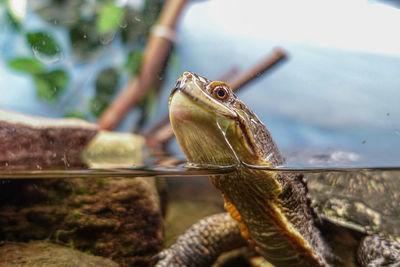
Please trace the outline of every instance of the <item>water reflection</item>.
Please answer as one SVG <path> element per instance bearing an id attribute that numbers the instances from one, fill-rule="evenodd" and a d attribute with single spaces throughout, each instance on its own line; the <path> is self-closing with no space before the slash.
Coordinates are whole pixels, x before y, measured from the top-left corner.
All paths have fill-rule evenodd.
<path id="1" fill-rule="evenodd" d="M 182 177 L 191 176 L 203 176 L 208 175 L 229 173 L 235 170 L 235 166 L 223 167 L 194 168 L 188 167 L 184 167 L 188 165 L 181 164 L 173 168 L 160 167 L 156 166 L 138 167 L 133 167 L 109 169 L 72 169 L 64 170 L 60 169 L 56 170 L 14 170 L 10 171 L 4 170 L 0 170 L 0 179 L 41 178 L 87 178 L 94 177 L 98 178 L 105 177 L 119 177 L 132 178 L 140 176 L 141 177 L 151 177 L 158 176 L 169 177 L 184 176 Z"/>
<path id="2" fill-rule="evenodd" d="M 360 162 L 348 161 L 341 161 L 340 165 L 336 162 L 331 160 L 333 156 L 324 152 L 312 155 L 307 158 L 302 157 L 297 159 L 291 157 L 287 165 L 274 168 L 263 166 L 257 166 L 241 163 L 249 168 L 280 173 L 292 172 L 301 173 L 306 177 L 308 192 L 311 197 L 313 206 L 323 219 L 337 225 L 346 227 L 362 233 L 378 233 L 385 236 L 396 237 L 400 236 L 400 187 L 400 166 L 385 167 L 373 166 L 361 167 Z M 57 168 L 36 170 L 31 169 L 23 170 L 13 170 L 3 166 L 0 171 L 0 181 L 6 181 L 6 179 L 35 179 L 74 178 L 103 178 L 122 177 L 126 178 L 145 177 L 151 178 L 155 176 L 184 178 L 223 174 L 235 171 L 237 166 L 206 166 L 186 164 L 184 160 L 165 155 L 158 157 L 150 158 L 142 165 L 113 168 L 66 168 L 62 166 Z M 319 158 L 319 162 L 313 161 L 315 157 Z M 181 183 L 192 183 L 187 180 Z M 199 194 L 206 198 L 206 194 Z"/>
<path id="3" fill-rule="evenodd" d="M 56 164 L 43 166 L 37 165 L 38 166 L 26 165 L 28 166 L 6 164 L 0 166 L 0 179 L 24 178 L 28 177 L 37 178 L 46 178 L 51 177 L 55 178 L 104 176 L 108 177 L 123 176 L 129 177 L 146 176 L 163 176 L 167 177 L 180 176 L 201 176 L 226 173 L 234 171 L 237 166 L 219 166 L 209 165 L 187 164 L 186 160 L 174 155 L 170 156 L 167 152 L 159 153 L 154 152 L 152 157 L 146 157 L 151 152 L 146 150 L 143 146 L 134 146 L 130 148 L 126 145 L 123 151 L 115 150 L 116 142 L 114 136 L 103 134 L 102 142 L 92 142 L 82 155 L 72 155 L 83 159 L 85 164 L 74 165 L 68 164 Z M 272 171 L 275 172 L 300 172 L 306 174 L 316 174 L 345 173 L 350 180 L 352 173 L 367 172 L 400 172 L 400 166 L 394 165 L 390 166 L 371 164 L 369 161 L 361 160 L 359 155 L 351 152 L 339 151 L 323 151 L 319 152 L 314 150 L 313 152 L 307 151 L 300 152 L 298 151 L 291 152 L 285 165 L 273 167 L 252 165 L 242 161 L 240 164 L 252 169 Z M 126 141 L 123 134 L 118 134 L 118 143 Z M 69 157 L 68 161 L 74 162 L 76 159 Z"/>

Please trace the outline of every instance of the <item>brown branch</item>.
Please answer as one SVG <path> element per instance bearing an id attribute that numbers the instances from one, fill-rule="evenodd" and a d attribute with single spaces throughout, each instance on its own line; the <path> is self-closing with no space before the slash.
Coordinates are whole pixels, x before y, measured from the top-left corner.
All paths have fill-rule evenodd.
<path id="1" fill-rule="evenodd" d="M 157 148 L 161 145 L 166 143 L 174 137 L 174 134 L 171 126 L 169 123 L 169 116 L 165 117 L 168 119 L 168 124 L 166 124 L 161 127 L 153 134 L 149 137 L 150 136 L 145 136 L 146 138 L 146 143 L 147 147 L 152 148 Z"/>
<path id="2" fill-rule="evenodd" d="M 246 85 L 258 78 L 267 72 L 271 70 L 284 60 L 287 56 L 285 52 L 281 48 L 276 48 L 267 58 L 263 60 L 246 72 L 235 79 L 230 83 L 232 90 L 237 91 L 242 88 Z M 146 142 L 149 147 L 154 148 L 166 143 L 174 136 L 172 129 L 169 123 L 169 118 L 167 114 L 164 118 L 148 131 L 146 131 Z"/>
<path id="3" fill-rule="evenodd" d="M 241 75 L 231 82 L 230 85 L 233 91 L 236 91 L 240 89 L 256 79 L 266 72 L 272 70 L 277 64 L 282 62 L 287 56 L 283 50 L 279 48 L 275 48 L 270 55 L 269 55 L 263 60 L 242 75 Z"/>
<path id="4" fill-rule="evenodd" d="M 234 77 L 238 76 L 239 72 L 238 68 L 237 67 L 233 67 L 219 77 L 218 80 L 226 83 L 230 83 L 234 78 Z"/>
<path id="5" fill-rule="evenodd" d="M 144 97 L 163 65 L 169 53 L 173 39 L 173 29 L 186 0 L 168 0 L 164 5 L 157 23 L 150 37 L 144 53 L 143 62 L 138 77 L 133 77 L 124 89 L 103 113 L 98 122 L 100 128 L 110 130 L 116 128 L 130 109 L 138 104 Z"/>

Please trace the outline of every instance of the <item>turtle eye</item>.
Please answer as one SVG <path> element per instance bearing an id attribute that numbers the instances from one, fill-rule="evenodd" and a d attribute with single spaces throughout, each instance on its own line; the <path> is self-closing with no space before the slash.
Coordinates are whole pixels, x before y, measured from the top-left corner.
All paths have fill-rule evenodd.
<path id="1" fill-rule="evenodd" d="M 221 100 L 226 100 L 228 98 L 229 94 L 228 89 L 226 87 L 222 86 L 216 86 L 213 91 L 214 96 L 218 99 Z"/>

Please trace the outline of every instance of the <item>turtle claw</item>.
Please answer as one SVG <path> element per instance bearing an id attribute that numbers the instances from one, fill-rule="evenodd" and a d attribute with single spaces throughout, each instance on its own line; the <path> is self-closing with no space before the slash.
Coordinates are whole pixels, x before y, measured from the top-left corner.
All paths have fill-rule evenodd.
<path id="1" fill-rule="evenodd" d="M 175 261 L 173 260 L 174 256 L 173 254 L 175 254 L 170 250 L 172 249 L 167 249 L 160 252 L 160 253 L 152 257 L 153 262 L 156 262 L 155 267 L 161 267 L 174 266 Z"/>

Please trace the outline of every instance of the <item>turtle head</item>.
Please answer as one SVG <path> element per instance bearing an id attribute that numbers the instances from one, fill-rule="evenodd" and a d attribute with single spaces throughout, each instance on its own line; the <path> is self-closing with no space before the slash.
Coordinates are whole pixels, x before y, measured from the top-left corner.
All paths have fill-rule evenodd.
<path id="1" fill-rule="evenodd" d="M 184 153 L 190 163 L 205 165 L 213 165 L 224 166 L 244 163 L 251 164 L 259 164 L 271 166 L 282 164 L 283 160 L 273 140 L 265 126 L 261 123 L 255 114 L 242 102 L 236 96 L 228 84 L 218 81 L 211 81 L 199 75 L 189 72 L 185 72 L 179 78 L 169 100 L 170 119 L 173 130 Z"/>

